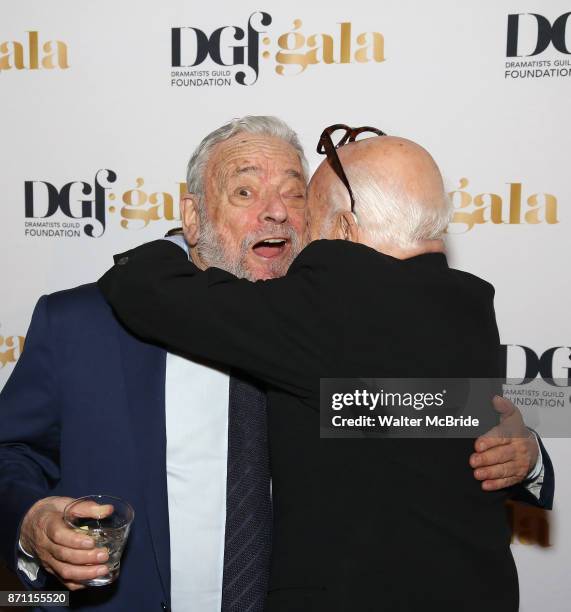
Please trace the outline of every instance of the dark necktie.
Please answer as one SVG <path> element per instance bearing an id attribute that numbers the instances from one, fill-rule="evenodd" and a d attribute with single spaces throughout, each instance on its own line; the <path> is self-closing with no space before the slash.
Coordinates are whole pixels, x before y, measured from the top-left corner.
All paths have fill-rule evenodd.
<path id="1" fill-rule="evenodd" d="M 245 380 L 230 377 L 226 518 L 222 600 L 222 612 L 263 612 L 267 591 L 271 547 L 272 515 L 270 492 L 270 480 L 267 433 L 266 398 L 264 392 Z"/>

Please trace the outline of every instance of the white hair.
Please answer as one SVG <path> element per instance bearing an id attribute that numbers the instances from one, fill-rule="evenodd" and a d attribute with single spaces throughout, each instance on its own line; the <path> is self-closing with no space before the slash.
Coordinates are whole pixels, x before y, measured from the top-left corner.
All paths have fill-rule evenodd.
<path id="1" fill-rule="evenodd" d="M 415 246 L 424 241 L 442 238 L 451 219 L 453 211 L 450 199 L 444 188 L 437 201 L 425 202 L 412 199 L 400 189 L 384 189 L 365 171 L 357 167 L 352 167 L 347 172 L 355 200 L 355 214 L 361 227 L 376 242 L 385 242 L 404 248 Z"/>
<path id="2" fill-rule="evenodd" d="M 295 131 L 282 120 L 273 116 L 245 116 L 240 118 L 236 118 L 223 125 L 210 133 L 203 139 L 194 151 L 187 165 L 187 188 L 189 193 L 196 194 L 200 200 L 199 208 L 204 196 L 204 172 L 212 151 L 216 145 L 240 133 L 247 133 L 279 138 L 291 145 L 297 152 L 301 164 L 304 177 L 307 182 L 309 171 L 309 166 L 303 148 Z"/>

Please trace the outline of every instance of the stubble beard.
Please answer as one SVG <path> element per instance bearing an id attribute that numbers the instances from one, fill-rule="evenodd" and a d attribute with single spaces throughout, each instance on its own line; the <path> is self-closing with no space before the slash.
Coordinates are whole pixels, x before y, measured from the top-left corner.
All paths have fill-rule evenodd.
<path id="1" fill-rule="evenodd" d="M 238 278 L 242 278 L 252 281 L 258 280 L 253 270 L 248 266 L 247 257 L 252 246 L 269 235 L 276 234 L 289 239 L 290 245 L 287 256 L 276 258 L 276 261 L 269 260 L 265 268 L 267 272 L 266 276 L 270 278 L 278 278 L 284 276 L 295 258 L 301 250 L 301 239 L 290 224 L 267 224 L 264 228 L 247 234 L 243 239 L 237 256 L 233 257 L 231 253 L 231 248 L 226 237 L 218 231 L 202 209 L 199 214 L 200 220 L 200 237 L 197 243 L 196 248 L 201 261 L 209 267 L 217 267 L 229 272 Z"/>

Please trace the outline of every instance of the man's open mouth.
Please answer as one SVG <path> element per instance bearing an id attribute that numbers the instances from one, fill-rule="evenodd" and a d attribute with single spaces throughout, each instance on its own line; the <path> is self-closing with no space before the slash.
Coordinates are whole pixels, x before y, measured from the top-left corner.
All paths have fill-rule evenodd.
<path id="1" fill-rule="evenodd" d="M 288 249 L 290 242 L 289 238 L 277 237 L 270 237 L 272 238 L 267 238 L 255 243 L 252 249 L 256 255 L 265 258 L 273 258 L 282 255 Z"/>

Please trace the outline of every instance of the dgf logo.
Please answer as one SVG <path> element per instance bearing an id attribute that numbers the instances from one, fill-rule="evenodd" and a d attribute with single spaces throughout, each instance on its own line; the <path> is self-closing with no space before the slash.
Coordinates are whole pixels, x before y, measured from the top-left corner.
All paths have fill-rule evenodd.
<path id="1" fill-rule="evenodd" d="M 571 54 L 566 39 L 566 33 L 568 21 L 571 11 L 558 16 L 552 24 L 546 17 L 536 13 L 514 14 L 508 15 L 507 41 L 506 57 L 527 57 L 541 54 L 552 44 L 555 49 L 561 53 Z M 525 42 L 529 44 L 521 44 L 520 23 L 526 30 Z"/>
<path id="2" fill-rule="evenodd" d="M 254 85 L 258 80 L 261 60 L 274 60 L 274 72 L 281 76 L 302 74 L 310 66 L 321 65 L 380 63 L 385 62 L 385 40 L 382 32 L 355 31 L 352 23 L 347 21 L 339 22 L 339 31 L 332 33 L 320 32 L 307 35 L 302 32 L 303 23 L 301 19 L 294 19 L 292 30 L 274 36 L 274 42 L 266 30 L 272 23 L 272 17 L 267 13 L 259 11 L 250 15 L 246 29 L 236 26 L 223 26 L 216 29 L 209 35 L 197 27 L 171 27 L 171 86 L 184 87 L 229 86 L 236 82 L 242 85 Z M 216 65 L 214 70 L 209 70 L 208 58 Z M 238 70 L 232 78 L 234 70 L 242 67 L 250 71 Z M 279 49 L 270 51 L 272 45 Z"/>
<path id="3" fill-rule="evenodd" d="M 525 385 L 540 376 L 546 383 L 554 387 L 571 386 L 571 347 L 562 346 L 549 348 L 539 355 L 529 347 L 521 345 L 502 345 L 502 362 L 504 369 L 502 376 L 509 379 L 512 385 L 514 377 L 518 379 L 517 385 Z"/>
<path id="4" fill-rule="evenodd" d="M 171 29 L 172 67 L 174 68 L 198 66 L 209 58 L 220 67 L 249 66 L 252 70 L 255 76 L 250 83 L 246 83 L 246 73 L 242 70 L 235 74 L 236 81 L 242 85 L 252 85 L 257 81 L 259 73 L 260 36 L 264 31 L 257 28 L 269 26 L 272 22 L 271 16 L 263 11 L 251 14 L 247 24 L 247 31 L 237 26 L 223 26 L 214 30 L 210 36 L 198 28 L 192 27 L 176 27 Z M 258 25 L 254 24 L 257 17 Z M 223 48 L 225 52 L 223 58 Z"/>
<path id="5" fill-rule="evenodd" d="M 90 237 L 101 237 L 105 231 L 105 222 L 106 190 L 110 188 L 100 183 L 100 176 L 110 183 L 117 181 L 117 175 L 113 170 L 101 169 L 96 173 L 93 184 L 83 181 L 73 181 L 66 184 L 59 190 L 51 183 L 44 181 L 25 181 L 25 215 L 27 219 L 38 219 L 45 220 L 51 218 L 59 211 L 67 218 L 76 221 L 76 223 L 67 223 L 31 222 L 26 222 L 26 235 L 34 236 L 39 235 L 65 236 L 78 235 L 80 223 L 76 220 L 90 220 L 98 222 L 97 230 L 93 223 L 86 223 L 83 227 L 84 233 Z M 38 233 L 37 227 L 42 227 L 42 234 Z"/>

